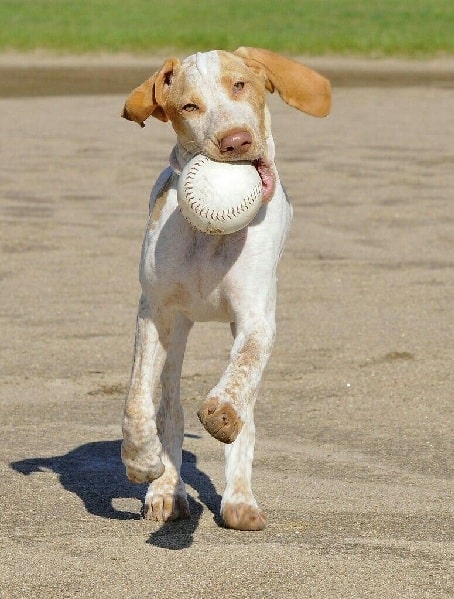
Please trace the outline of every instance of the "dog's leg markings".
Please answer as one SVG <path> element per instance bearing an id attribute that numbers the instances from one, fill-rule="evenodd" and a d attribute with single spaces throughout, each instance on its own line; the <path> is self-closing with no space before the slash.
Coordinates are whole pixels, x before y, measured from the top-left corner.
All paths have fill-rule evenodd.
<path id="1" fill-rule="evenodd" d="M 267 361 L 270 355 L 274 337 L 274 324 L 272 327 L 265 319 L 250 333 L 241 330 L 235 339 L 231 354 L 231 361 L 219 383 L 210 393 L 207 399 L 198 411 L 198 417 L 205 428 L 213 437 L 227 444 L 234 442 L 241 430 L 249 404 L 256 392 Z"/>
<path id="2" fill-rule="evenodd" d="M 184 483 L 180 475 L 180 471 L 182 460 L 182 449 L 184 434 L 184 417 L 183 410 L 180 400 L 180 383 L 182 364 L 188 335 L 193 323 L 182 315 L 176 317 L 175 325 L 171 335 L 166 361 L 161 376 L 162 395 L 157 417 L 157 426 L 158 434 L 162 444 L 162 458 L 165 468 L 164 474 L 150 485 L 145 500 L 145 518 L 160 521 L 167 521 L 182 518 L 189 518 L 190 514 Z"/>
<path id="3" fill-rule="evenodd" d="M 150 482 L 160 477 L 164 471 L 164 465 L 161 459 L 162 448 L 157 432 L 153 399 L 153 395 L 162 367 L 166 354 L 162 339 L 152 319 L 147 300 L 142 296 L 139 307 L 136 330 L 135 349 L 129 392 L 125 405 L 123 423 L 123 440 L 121 452 L 122 460 L 125 465 L 128 478 L 135 483 Z"/>

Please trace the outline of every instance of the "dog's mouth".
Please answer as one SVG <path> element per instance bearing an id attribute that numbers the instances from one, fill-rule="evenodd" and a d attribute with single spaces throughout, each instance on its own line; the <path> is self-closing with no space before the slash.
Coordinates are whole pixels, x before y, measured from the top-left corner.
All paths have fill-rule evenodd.
<path id="1" fill-rule="evenodd" d="M 249 162 L 256 170 L 261 179 L 262 187 L 262 202 L 266 204 L 270 201 L 274 193 L 276 185 L 276 176 L 274 166 L 272 162 L 263 157 L 256 158 L 250 157 L 251 158 L 246 157 L 242 159 L 216 155 L 206 149 L 206 148 L 199 153 L 201 153 L 211 160 L 224 162 L 226 163 L 239 161 L 245 163 Z M 196 155 L 186 150 L 186 153 L 189 158 Z"/>
<path id="2" fill-rule="evenodd" d="M 267 203 L 272 197 L 274 193 L 276 182 L 275 175 L 271 164 L 262 159 L 257 159 L 252 162 L 253 166 L 257 171 L 259 175 L 262 182 L 262 202 Z"/>

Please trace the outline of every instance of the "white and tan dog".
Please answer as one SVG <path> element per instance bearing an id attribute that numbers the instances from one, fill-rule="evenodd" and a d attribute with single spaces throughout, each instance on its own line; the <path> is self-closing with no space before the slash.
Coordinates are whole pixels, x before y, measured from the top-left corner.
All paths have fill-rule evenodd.
<path id="1" fill-rule="evenodd" d="M 189 505 L 180 472 L 184 431 L 183 412 L 179 397 L 181 369 L 188 334 L 195 321 L 222 321 L 230 324 L 234 340 L 229 364 L 219 382 L 209 393 L 197 415 L 211 436 L 225 443 L 226 485 L 221 504 L 221 514 L 226 527 L 244 530 L 261 530 L 266 524 L 266 517 L 257 504 L 251 488 L 251 475 L 255 436 L 253 412 L 259 384 L 273 345 L 275 333 L 276 269 L 290 225 L 292 208 L 279 180 L 274 161 L 275 152 L 265 94 L 276 89 L 287 104 L 315 116 L 326 116 L 330 108 L 330 87 L 328 81 L 307 67 L 269 51 L 252 48 L 240 48 L 233 53 L 214 51 L 192 55 L 184 60 L 170 59 L 150 79 L 134 90 L 126 101 L 123 116 L 142 125 L 149 116 L 171 122 L 178 138 L 170 157 L 170 166 L 162 172 L 152 190 L 149 219 L 143 246 L 140 273 L 142 293 L 138 312 L 134 358 L 129 392 L 124 411 L 122 457 L 130 480 L 137 483 L 151 482 L 145 500 L 145 517 L 163 521 L 189 517 Z M 263 187 L 263 204 L 257 216 L 246 228 L 229 235 L 214 236 L 197 231 L 182 217 L 177 204 L 177 180 L 186 162 L 199 152 L 216 161 L 250 161 L 259 172 Z M 152 396 L 160 379 L 162 390 L 160 405 L 156 415 Z"/>

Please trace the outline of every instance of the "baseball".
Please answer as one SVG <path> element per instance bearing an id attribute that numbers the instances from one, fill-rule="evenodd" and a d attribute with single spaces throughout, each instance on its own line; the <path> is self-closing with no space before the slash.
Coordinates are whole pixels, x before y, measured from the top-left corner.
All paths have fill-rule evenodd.
<path id="1" fill-rule="evenodd" d="M 215 235 L 221 235 L 233 233 L 247 226 L 256 215 L 262 203 L 262 184 L 259 174 L 252 164 L 244 162 L 226 163 L 213 161 L 203 155 L 195 155 L 184 168 L 179 179 L 177 193 L 179 206 L 183 215 L 194 227 L 203 232 Z"/>

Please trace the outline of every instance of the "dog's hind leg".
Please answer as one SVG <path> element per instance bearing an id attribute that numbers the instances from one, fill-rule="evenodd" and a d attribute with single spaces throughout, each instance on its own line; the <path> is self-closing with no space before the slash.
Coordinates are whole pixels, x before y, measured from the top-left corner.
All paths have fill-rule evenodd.
<path id="1" fill-rule="evenodd" d="M 184 414 L 180 399 L 180 382 L 183 359 L 188 335 L 193 323 L 182 314 L 178 314 L 170 338 L 167 356 L 161 377 L 162 397 L 157 416 L 157 428 L 162 447 L 162 461 L 165 467 L 165 473 L 150 485 L 145 499 L 145 518 L 160 521 L 165 521 L 189 517 L 189 506 L 183 480 L 180 475 L 180 471 L 182 460 L 182 447 L 184 435 Z"/>

